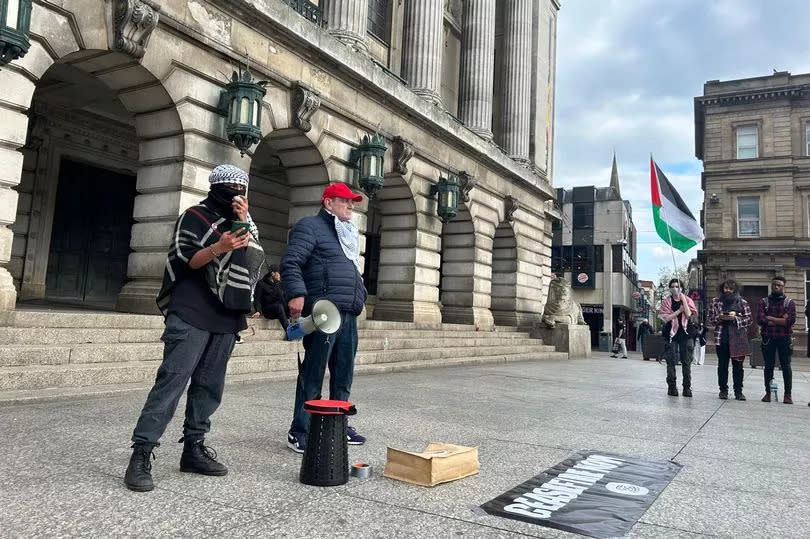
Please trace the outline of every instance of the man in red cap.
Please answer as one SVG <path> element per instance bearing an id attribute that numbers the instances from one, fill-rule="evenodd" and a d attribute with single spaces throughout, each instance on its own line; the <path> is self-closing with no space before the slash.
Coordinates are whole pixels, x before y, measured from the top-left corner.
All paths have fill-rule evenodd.
<path id="1" fill-rule="evenodd" d="M 280 268 L 291 317 L 310 315 L 314 302 L 320 299 L 328 299 L 340 309 L 342 323 L 339 331 L 327 337 L 317 331 L 303 338 L 305 357 L 299 368 L 293 418 L 287 441 L 288 447 L 298 453 L 303 453 L 306 447 L 309 417 L 302 407 L 306 401 L 320 398 L 325 370 L 328 364 L 330 375 L 330 399 L 345 401 L 349 399 L 358 340 L 356 318 L 362 311 L 367 295 L 359 263 L 359 231 L 351 220 L 354 204 L 363 200 L 362 195 L 355 193 L 344 183 L 333 183 L 322 192 L 322 209 L 317 215 L 300 219 L 291 230 L 286 251 L 281 260 Z M 362 445 L 366 439 L 349 426 L 346 434 L 349 445 Z"/>

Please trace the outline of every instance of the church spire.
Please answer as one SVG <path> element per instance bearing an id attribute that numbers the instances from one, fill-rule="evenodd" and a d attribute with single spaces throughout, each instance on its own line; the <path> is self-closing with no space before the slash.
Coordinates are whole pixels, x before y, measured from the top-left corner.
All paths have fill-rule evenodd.
<path id="1" fill-rule="evenodd" d="M 616 196 L 620 199 L 622 198 L 621 195 L 619 181 L 617 166 L 616 155 L 614 150 L 610 183 L 610 187 L 614 190 Z"/>

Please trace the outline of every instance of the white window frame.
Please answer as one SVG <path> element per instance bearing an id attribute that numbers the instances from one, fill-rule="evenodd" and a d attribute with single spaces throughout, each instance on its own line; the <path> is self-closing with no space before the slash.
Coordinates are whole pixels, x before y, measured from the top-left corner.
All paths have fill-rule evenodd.
<path id="1" fill-rule="evenodd" d="M 737 199 L 737 238 L 758 238 L 762 236 L 762 223 L 761 198 L 758 196 L 739 196 Z M 757 216 L 756 220 L 758 224 L 758 234 L 742 234 L 741 227 L 742 219 L 740 213 L 740 204 L 742 200 L 751 200 L 754 199 L 757 201 Z M 745 219 L 749 221 L 754 219 Z"/>
<path id="2" fill-rule="evenodd" d="M 806 156 L 810 156 L 810 121 L 806 122 L 805 123 L 805 136 Z"/>
<path id="3" fill-rule="evenodd" d="M 736 127 L 736 153 L 737 159 L 755 159 L 759 157 L 759 148 L 758 144 L 759 134 L 759 126 L 754 124 L 747 125 L 743 125 Z M 754 145 L 741 145 L 740 136 L 750 137 L 752 134 L 754 138 Z M 741 151 L 750 150 L 753 149 L 755 155 L 741 156 Z M 753 133 L 744 131 L 753 130 Z"/>

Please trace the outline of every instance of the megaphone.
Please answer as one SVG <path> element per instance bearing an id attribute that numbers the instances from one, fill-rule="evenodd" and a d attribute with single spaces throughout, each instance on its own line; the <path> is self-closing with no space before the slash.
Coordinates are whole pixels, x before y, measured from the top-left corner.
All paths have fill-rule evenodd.
<path id="1" fill-rule="evenodd" d="M 335 304 L 328 300 L 324 299 L 319 299 L 313 306 L 311 314 L 292 323 L 287 327 L 286 332 L 287 340 L 297 340 L 317 330 L 329 335 L 333 334 L 341 327 L 341 318 L 340 313 Z"/>

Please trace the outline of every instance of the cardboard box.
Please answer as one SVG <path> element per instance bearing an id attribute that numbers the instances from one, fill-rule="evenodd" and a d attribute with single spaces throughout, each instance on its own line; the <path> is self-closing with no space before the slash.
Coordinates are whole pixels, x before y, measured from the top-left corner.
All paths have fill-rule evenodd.
<path id="1" fill-rule="evenodd" d="M 431 442 L 422 453 L 413 452 L 387 447 L 387 460 L 383 476 L 424 486 L 431 486 L 473 475 L 479 473 L 478 449 L 474 447 L 468 447 L 438 442 Z"/>

